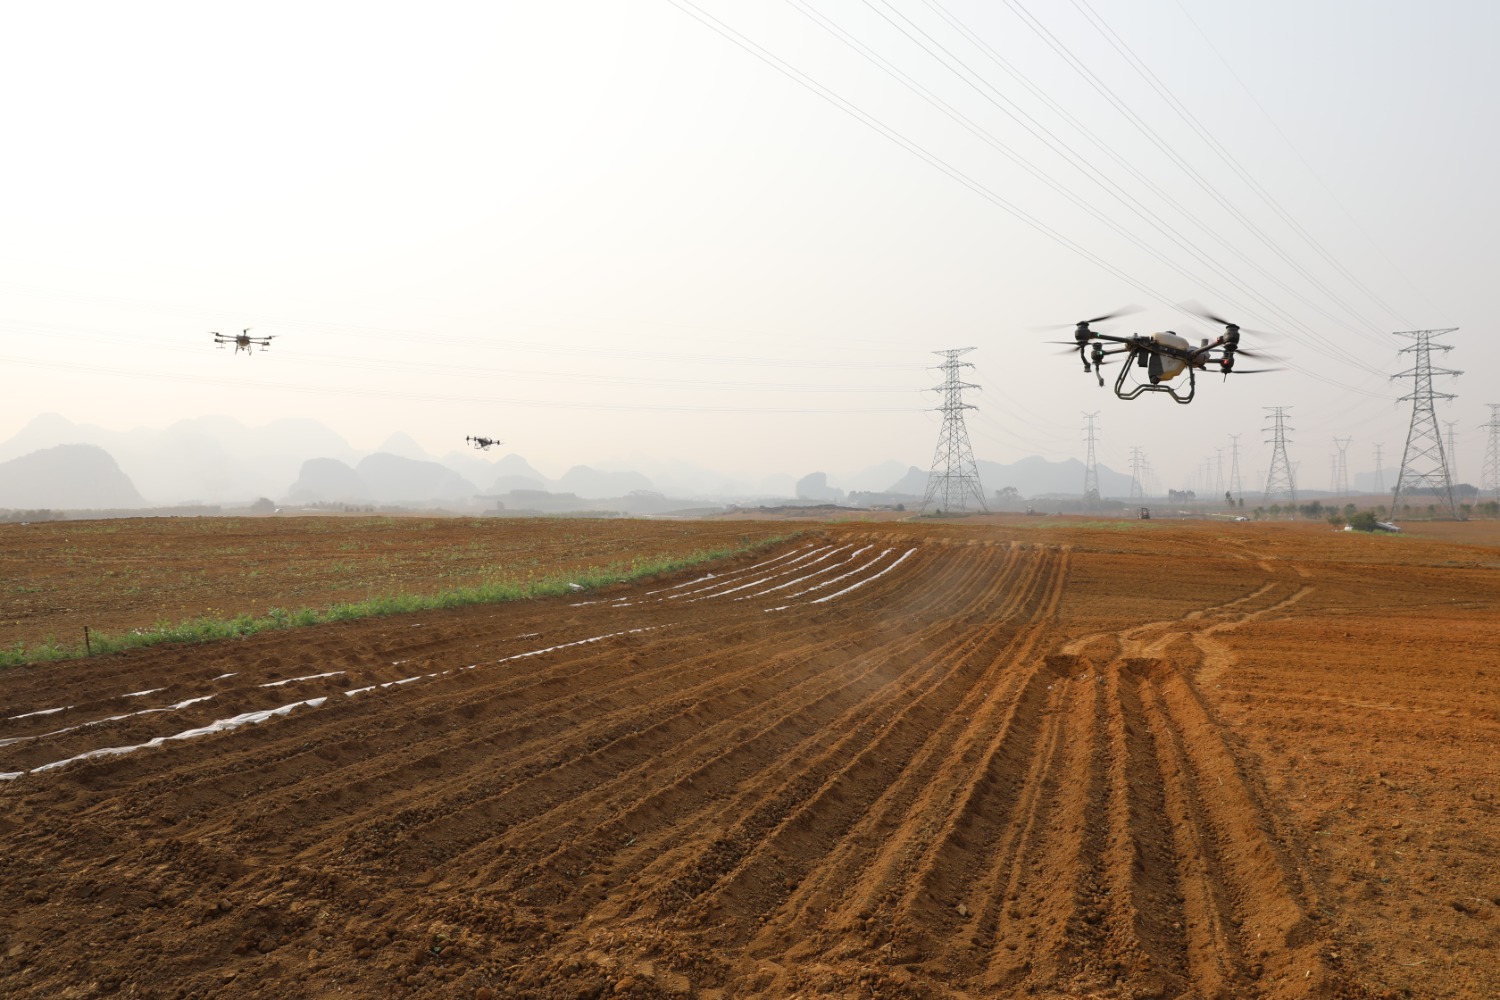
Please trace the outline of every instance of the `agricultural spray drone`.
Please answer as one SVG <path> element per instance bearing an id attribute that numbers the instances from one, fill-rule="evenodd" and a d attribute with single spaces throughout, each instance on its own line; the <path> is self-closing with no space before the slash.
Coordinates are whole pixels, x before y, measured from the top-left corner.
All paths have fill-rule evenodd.
<path id="1" fill-rule="evenodd" d="M 1235 369 L 1236 354 L 1257 355 L 1239 348 L 1241 330 L 1238 325 L 1209 313 L 1194 309 L 1188 310 L 1208 321 L 1224 327 L 1224 333 L 1212 340 L 1204 338 L 1196 348 L 1185 338 L 1172 331 L 1118 336 L 1092 330 L 1090 324 L 1108 321 L 1136 311 L 1128 308 L 1076 323 L 1073 343 L 1085 372 L 1094 372 L 1101 387 L 1105 384 L 1102 370 L 1109 357 L 1122 354 L 1126 355 L 1114 384 L 1115 394 L 1122 399 L 1134 399 L 1145 392 L 1164 392 L 1178 403 L 1187 404 L 1193 400 L 1196 389 L 1196 371 L 1202 370 L 1224 375 L 1258 373 L 1277 369 Z M 1182 393 L 1169 382 L 1186 370 L 1187 389 Z M 1145 369 L 1132 378 L 1132 369 Z"/>
<path id="2" fill-rule="evenodd" d="M 479 450 L 487 450 L 491 447 L 505 443 L 492 438 L 476 436 L 466 436 L 465 440 Z"/>
<path id="3" fill-rule="evenodd" d="M 221 349 L 232 342 L 236 354 L 242 350 L 249 356 L 257 346 L 264 350 L 269 347 L 274 335 L 262 337 L 252 337 L 248 334 L 251 328 L 246 328 L 238 335 L 227 335 L 216 332 L 212 332 L 215 343 Z"/>

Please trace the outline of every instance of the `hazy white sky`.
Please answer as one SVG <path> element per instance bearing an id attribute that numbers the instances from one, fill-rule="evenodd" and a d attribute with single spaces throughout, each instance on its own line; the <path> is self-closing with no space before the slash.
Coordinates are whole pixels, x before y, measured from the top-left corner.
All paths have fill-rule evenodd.
<path id="1" fill-rule="evenodd" d="M 1457 422 L 1459 476 L 1477 483 L 1497 363 L 1494 291 L 1500 7 L 1490 2 L 1102 0 L 619 0 L 565 3 L 5 4 L 0 15 L 0 373 L 0 439 L 43 411 L 120 429 L 222 412 L 254 425 L 282 415 L 319 418 L 365 448 L 402 429 L 435 454 L 461 446 L 465 434 L 496 435 L 546 473 L 638 454 L 683 459 L 742 475 L 849 471 L 892 458 L 926 467 L 937 439 L 935 349 L 974 346 L 969 434 L 979 458 L 1082 457 L 1082 412 L 1099 411 L 1099 460 L 1126 471 L 1130 446 L 1143 447 L 1163 487 L 1195 485 L 1204 461 L 1238 434 L 1246 492 L 1270 465 L 1264 406 L 1289 406 L 1300 486 L 1326 488 L 1334 437 L 1351 437 L 1350 474 L 1370 470 L 1377 442 L 1391 483 L 1410 420 L 1396 330 L 1460 327 L 1443 362 L 1468 374 L 1438 384 L 1460 397 L 1438 415 Z M 1123 403 L 1097 384 L 1034 329 L 1137 304 L 1146 310 L 1106 329 L 1214 332 L 1172 307 L 1190 299 L 1263 332 L 1289 370 L 1201 384 L 1189 408 L 1156 396 Z M 214 349 L 206 331 L 246 328 L 277 340 L 253 358 Z"/>

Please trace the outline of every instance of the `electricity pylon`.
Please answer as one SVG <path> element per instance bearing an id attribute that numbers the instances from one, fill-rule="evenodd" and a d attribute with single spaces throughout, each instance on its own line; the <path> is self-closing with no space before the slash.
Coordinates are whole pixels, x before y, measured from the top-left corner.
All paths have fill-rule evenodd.
<path id="1" fill-rule="evenodd" d="M 1458 421 L 1443 421 L 1448 429 L 1447 433 L 1446 452 L 1451 480 L 1456 487 L 1462 484 L 1457 464 L 1457 454 L 1455 434 L 1455 427 Z"/>
<path id="2" fill-rule="evenodd" d="M 1144 482 L 1143 478 L 1145 462 L 1140 446 L 1133 446 L 1131 450 L 1131 470 L 1132 480 L 1130 494 L 1130 500 L 1141 500 L 1144 496 Z"/>
<path id="3" fill-rule="evenodd" d="M 1433 338 L 1453 332 L 1458 328 L 1399 332 L 1394 335 L 1413 339 L 1414 343 L 1399 353 L 1415 353 L 1415 364 L 1408 370 L 1391 378 L 1414 378 L 1414 391 L 1397 401 L 1413 401 L 1412 420 L 1392 500 L 1390 517 L 1393 521 L 1399 516 L 1401 496 L 1425 485 L 1453 518 L 1461 519 L 1461 513 L 1454 499 L 1452 480 L 1435 412 L 1434 400 L 1456 398 L 1452 393 L 1435 393 L 1432 383 L 1434 375 L 1458 376 L 1460 371 L 1433 368 L 1431 358 L 1432 350 L 1453 350 L 1451 345 L 1432 343 Z"/>
<path id="4" fill-rule="evenodd" d="M 1373 492 L 1377 494 L 1382 494 L 1385 489 L 1382 460 L 1382 444 L 1375 444 L 1375 460 L 1376 466 L 1375 473 L 1374 488 Z"/>
<path id="5" fill-rule="evenodd" d="M 976 500 L 980 511 L 988 512 L 963 416 L 963 410 L 977 408 L 962 401 L 963 389 L 979 389 L 977 385 L 963 382 L 960 377 L 961 368 L 973 367 L 972 363 L 958 361 L 958 357 L 975 349 L 971 347 L 932 352 L 945 356 L 944 362 L 935 368 L 945 373 L 945 382 L 933 390 L 943 394 L 943 403 L 938 409 L 943 415 L 943 423 L 930 472 L 922 507 L 924 514 L 935 501 L 942 512 L 967 511 L 970 498 Z"/>
<path id="6" fill-rule="evenodd" d="M 1342 498 L 1347 497 L 1350 492 L 1350 487 L 1347 464 L 1347 449 L 1352 440 L 1352 436 L 1341 439 L 1335 437 L 1334 442 L 1338 450 L 1336 458 L 1334 496 Z"/>
<path id="7" fill-rule="evenodd" d="M 1491 502 L 1500 502 L 1500 404 L 1487 404 L 1492 411 L 1490 421 L 1484 427 L 1490 431 L 1481 477 L 1481 489 Z"/>
<path id="8" fill-rule="evenodd" d="M 1285 435 L 1286 431 L 1292 429 L 1285 424 L 1286 412 L 1291 407 L 1262 407 L 1272 413 L 1270 417 L 1275 426 L 1266 429 L 1273 431 L 1273 438 L 1265 442 L 1273 444 L 1273 457 L 1264 492 L 1264 502 L 1269 505 L 1273 499 L 1287 499 L 1295 506 L 1297 498 L 1295 482 L 1295 474 L 1287 455 L 1286 446 L 1288 440 Z"/>
<path id="9" fill-rule="evenodd" d="M 1231 495 L 1237 499 L 1242 499 L 1242 487 L 1240 477 L 1238 440 L 1241 434 L 1230 435 L 1231 439 L 1231 471 L 1228 489 Z"/>
<path id="10" fill-rule="evenodd" d="M 1087 421 L 1087 456 L 1085 466 L 1083 501 L 1086 510 L 1101 501 L 1095 451 L 1096 435 L 1094 422 L 1100 413 L 1096 412 L 1083 414 Z"/>

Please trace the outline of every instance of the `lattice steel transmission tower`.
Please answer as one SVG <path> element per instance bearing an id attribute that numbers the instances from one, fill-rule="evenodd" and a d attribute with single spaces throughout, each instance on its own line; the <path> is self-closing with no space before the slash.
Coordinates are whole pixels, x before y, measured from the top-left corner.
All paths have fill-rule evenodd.
<path id="1" fill-rule="evenodd" d="M 975 349 L 970 348 L 933 351 L 946 359 L 936 368 L 945 374 L 945 382 L 932 390 L 942 393 L 943 403 L 938 409 L 943 415 L 943 423 L 930 472 L 922 507 L 924 513 L 936 502 L 940 512 L 968 511 L 970 498 L 976 501 L 981 511 L 988 512 L 962 412 L 977 407 L 963 402 L 963 389 L 978 389 L 979 386 L 962 381 L 960 375 L 963 368 L 973 367 L 972 363 L 959 361 L 959 357 Z"/>
<path id="2" fill-rule="evenodd" d="M 1295 505 L 1297 499 L 1294 470 L 1288 458 L 1286 450 L 1286 431 L 1291 430 L 1286 424 L 1286 411 L 1292 407 L 1263 407 L 1271 412 L 1270 418 L 1274 426 L 1266 429 L 1273 432 L 1273 438 L 1265 442 L 1273 444 L 1273 457 L 1264 492 L 1263 502 L 1269 504 L 1272 500 L 1285 498 Z"/>
<path id="3" fill-rule="evenodd" d="M 1443 421 L 1447 428 L 1446 453 L 1451 481 L 1456 487 L 1462 484 L 1457 463 L 1457 454 L 1455 432 L 1456 421 Z"/>
<path id="4" fill-rule="evenodd" d="M 1393 493 L 1390 516 L 1393 521 L 1399 516 L 1402 493 L 1410 494 L 1423 485 L 1431 490 L 1438 504 L 1445 506 L 1452 517 L 1461 520 L 1461 513 L 1454 499 L 1452 481 L 1435 412 L 1435 399 L 1454 399 L 1454 394 L 1434 392 L 1432 378 L 1438 375 L 1458 376 L 1460 371 L 1433 368 L 1431 358 L 1432 350 L 1453 350 L 1451 345 L 1433 343 L 1433 338 L 1453 332 L 1458 328 L 1399 332 L 1394 335 L 1413 339 L 1414 343 L 1399 353 L 1415 353 L 1415 364 L 1408 371 L 1392 376 L 1392 379 L 1410 377 L 1414 378 L 1414 391 L 1397 401 L 1413 401 L 1413 414 L 1400 470 Z"/>
<path id="5" fill-rule="evenodd" d="M 1382 494 L 1385 488 L 1382 459 L 1382 444 L 1375 444 L 1375 464 L 1376 464 L 1373 493 Z"/>
<path id="6" fill-rule="evenodd" d="M 1094 421 L 1100 415 L 1096 412 L 1083 414 L 1087 422 L 1086 430 L 1087 452 L 1085 467 L 1083 501 L 1086 509 L 1100 501 L 1100 493 L 1096 460 L 1096 432 Z"/>
<path id="7" fill-rule="evenodd" d="M 1334 442 L 1337 448 L 1334 484 L 1334 496 L 1342 498 L 1347 497 L 1350 492 L 1347 461 L 1347 449 L 1352 440 L 1352 436 L 1341 439 L 1335 437 Z"/>
<path id="8" fill-rule="evenodd" d="M 1484 427 L 1490 431 L 1481 477 L 1482 496 L 1487 496 L 1492 502 L 1500 502 L 1500 404 L 1487 404 L 1492 411 L 1490 421 Z"/>
<path id="9" fill-rule="evenodd" d="M 1132 479 L 1130 493 L 1130 500 L 1138 500 L 1144 498 L 1144 480 L 1145 460 L 1140 446 L 1133 446 L 1131 450 L 1131 471 Z"/>
<path id="10" fill-rule="evenodd" d="M 1238 443 L 1240 434 L 1231 435 L 1231 471 L 1228 488 L 1232 496 L 1242 501 L 1242 488 L 1240 476 Z"/>

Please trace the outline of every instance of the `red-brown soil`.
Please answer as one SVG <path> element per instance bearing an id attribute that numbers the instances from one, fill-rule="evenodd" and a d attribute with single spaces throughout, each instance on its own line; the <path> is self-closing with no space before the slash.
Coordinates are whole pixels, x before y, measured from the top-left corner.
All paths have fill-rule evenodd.
<path id="1" fill-rule="evenodd" d="M 0 672 L 0 819 L 0 996 L 495 997 L 1489 997 L 1500 994 L 1500 842 L 1495 799 L 1500 768 L 1500 552 L 1459 539 L 1354 536 L 1315 526 L 996 518 L 949 524 L 813 524 L 811 534 L 752 557 L 607 592 L 295 630 Z"/>
<path id="2" fill-rule="evenodd" d="M 242 517 L 234 518 L 157 518 L 0 524 L 0 649 L 22 643 L 33 649 L 49 640 L 81 649 L 84 627 L 111 634 L 199 618 L 264 617 L 273 607 L 292 612 L 401 592 L 424 594 L 499 583 L 523 586 L 543 578 L 685 557 L 696 553 L 739 550 L 764 539 L 793 533 L 799 526 L 658 520 L 631 521 L 547 518 L 490 519 L 390 517 Z"/>

